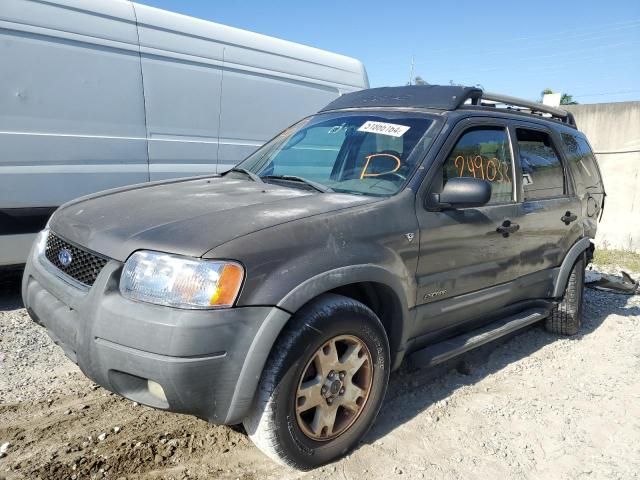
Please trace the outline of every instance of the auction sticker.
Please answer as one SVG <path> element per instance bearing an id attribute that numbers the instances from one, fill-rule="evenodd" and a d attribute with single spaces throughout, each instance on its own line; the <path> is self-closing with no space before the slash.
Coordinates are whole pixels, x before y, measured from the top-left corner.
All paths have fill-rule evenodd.
<path id="1" fill-rule="evenodd" d="M 358 130 L 358 131 L 378 134 L 391 136 L 396 137 L 400 137 L 410 129 L 410 127 L 401 125 L 382 122 L 372 121 L 366 121 Z"/>

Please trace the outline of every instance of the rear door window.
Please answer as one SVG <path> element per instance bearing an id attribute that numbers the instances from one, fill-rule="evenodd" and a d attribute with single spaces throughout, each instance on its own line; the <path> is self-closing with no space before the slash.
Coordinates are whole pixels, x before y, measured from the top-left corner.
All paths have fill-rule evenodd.
<path id="1" fill-rule="evenodd" d="M 465 132 L 459 139 L 447 158 L 443 166 L 443 186 L 450 178 L 461 177 L 472 177 L 490 181 L 492 188 L 492 194 L 489 204 L 505 203 L 513 201 L 513 190 L 512 159 L 508 136 L 506 130 L 501 127 L 476 127 Z"/>
<path id="2" fill-rule="evenodd" d="M 522 173 L 522 181 L 524 196 L 524 201 L 535 200 L 560 196 L 566 194 L 565 179 L 562 164 L 549 134 L 542 131 L 516 128 L 516 136 Z"/>

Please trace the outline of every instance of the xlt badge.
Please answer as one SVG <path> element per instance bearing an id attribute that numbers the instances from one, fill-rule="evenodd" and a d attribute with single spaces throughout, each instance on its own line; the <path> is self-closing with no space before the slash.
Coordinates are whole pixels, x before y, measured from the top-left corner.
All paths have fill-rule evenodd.
<path id="1" fill-rule="evenodd" d="M 448 290 L 441 290 L 433 292 L 429 293 L 426 293 L 423 298 L 426 300 L 432 298 L 446 295 L 447 291 Z"/>

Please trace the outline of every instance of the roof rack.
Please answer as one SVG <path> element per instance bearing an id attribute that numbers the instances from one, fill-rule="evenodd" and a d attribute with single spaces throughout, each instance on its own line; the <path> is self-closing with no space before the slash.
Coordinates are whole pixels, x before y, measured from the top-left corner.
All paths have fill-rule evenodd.
<path id="1" fill-rule="evenodd" d="M 551 115 L 551 117 L 573 126 L 575 126 L 575 121 L 573 115 L 568 111 L 539 103 L 511 96 L 482 91 L 481 97 L 471 97 L 471 105 L 486 106 L 496 106 L 492 105 L 483 104 L 482 100 L 493 102 L 500 104 L 527 109 L 531 114 L 538 114 L 542 113 Z"/>
<path id="2" fill-rule="evenodd" d="M 423 85 L 419 86 L 385 87 L 362 90 L 340 96 L 320 111 L 326 111 L 350 108 L 375 107 L 385 107 L 426 108 L 444 110 L 455 110 L 464 107 L 467 101 L 473 106 L 486 107 L 495 107 L 495 103 L 506 105 L 508 109 L 526 109 L 531 114 L 539 115 L 546 114 L 571 126 L 575 126 L 575 121 L 571 113 L 561 109 L 514 97 L 486 92 L 479 88 L 474 87 L 431 85 Z M 483 101 L 496 102 L 493 104 L 482 103 Z"/>
<path id="3" fill-rule="evenodd" d="M 325 107 L 320 111 L 325 111 L 349 108 L 376 107 L 401 107 L 428 108 L 444 110 L 455 110 L 470 98 L 474 98 L 482 95 L 482 89 L 472 87 L 429 85 L 421 85 L 419 86 L 387 87 L 373 88 L 354 92 L 340 96 Z"/>

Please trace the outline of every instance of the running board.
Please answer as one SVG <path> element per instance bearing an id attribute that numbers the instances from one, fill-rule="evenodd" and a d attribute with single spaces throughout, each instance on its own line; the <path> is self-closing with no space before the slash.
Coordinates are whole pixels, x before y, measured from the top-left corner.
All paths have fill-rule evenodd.
<path id="1" fill-rule="evenodd" d="M 549 315 L 549 309 L 537 307 L 504 318 L 464 334 L 430 345 L 411 354 L 409 360 L 414 366 L 432 366 L 446 361 L 468 351 L 516 331 L 543 319 Z"/>

